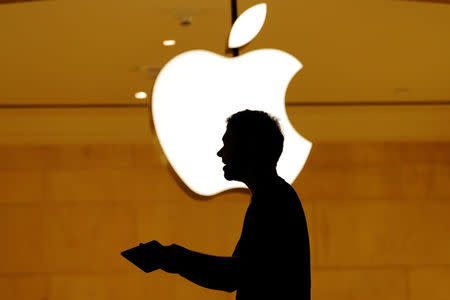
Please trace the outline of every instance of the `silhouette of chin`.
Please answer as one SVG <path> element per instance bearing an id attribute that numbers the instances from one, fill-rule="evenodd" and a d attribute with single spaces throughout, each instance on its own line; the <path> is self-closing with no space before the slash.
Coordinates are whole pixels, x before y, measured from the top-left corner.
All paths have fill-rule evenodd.
<path id="1" fill-rule="evenodd" d="M 239 177 L 236 173 L 237 170 L 233 169 L 230 165 L 225 165 L 224 169 L 223 167 L 224 174 L 224 178 L 229 181 L 233 181 L 234 180 L 239 181 Z"/>
<path id="2" fill-rule="evenodd" d="M 223 169 L 224 174 L 224 178 L 229 181 L 232 180 L 230 176 L 229 165 L 225 165 Z"/>

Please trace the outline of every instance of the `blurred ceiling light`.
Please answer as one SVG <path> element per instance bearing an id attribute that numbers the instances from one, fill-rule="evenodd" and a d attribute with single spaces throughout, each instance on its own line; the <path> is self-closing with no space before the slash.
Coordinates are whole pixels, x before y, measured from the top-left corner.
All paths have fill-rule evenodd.
<path id="1" fill-rule="evenodd" d="M 147 97 L 147 93 L 142 91 L 140 92 L 135 93 L 135 98 L 138 99 L 146 99 Z"/>
<path id="2" fill-rule="evenodd" d="M 164 40 L 163 43 L 164 46 L 172 46 L 176 44 L 176 41 L 174 40 Z"/>

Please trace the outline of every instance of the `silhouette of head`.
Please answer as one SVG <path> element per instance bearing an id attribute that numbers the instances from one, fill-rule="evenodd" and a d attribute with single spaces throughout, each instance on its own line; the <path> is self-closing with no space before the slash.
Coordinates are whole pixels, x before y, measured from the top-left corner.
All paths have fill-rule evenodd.
<path id="1" fill-rule="evenodd" d="M 223 138 L 223 146 L 217 154 L 225 165 L 224 170 L 224 177 L 228 180 L 237 180 L 242 181 L 250 172 L 254 174 L 258 172 L 271 171 L 276 170 L 276 166 L 283 149 L 284 138 L 277 119 L 262 111 L 253 111 L 248 109 L 236 113 L 227 118 L 227 128 Z"/>

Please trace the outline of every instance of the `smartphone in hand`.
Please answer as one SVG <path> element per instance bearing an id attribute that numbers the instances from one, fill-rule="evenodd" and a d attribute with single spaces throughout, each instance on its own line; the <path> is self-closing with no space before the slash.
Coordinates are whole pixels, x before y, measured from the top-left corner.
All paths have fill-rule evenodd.
<path id="1" fill-rule="evenodd" d="M 158 242 L 156 240 L 143 244 L 142 243 L 138 246 L 121 252 L 121 255 L 142 270 L 147 273 L 154 271 L 160 268 L 161 266 L 164 247 Z"/>

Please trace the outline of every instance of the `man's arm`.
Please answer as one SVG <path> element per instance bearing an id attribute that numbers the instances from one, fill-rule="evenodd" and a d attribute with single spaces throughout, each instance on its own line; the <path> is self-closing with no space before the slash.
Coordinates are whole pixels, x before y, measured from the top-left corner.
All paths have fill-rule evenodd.
<path id="1" fill-rule="evenodd" d="M 161 269 L 170 273 L 176 273 L 196 284 L 206 288 L 231 292 L 236 290 L 240 281 L 243 269 L 243 260 L 239 257 L 222 257 L 205 254 L 189 250 L 176 244 L 165 247 L 166 259 L 163 261 Z"/>

